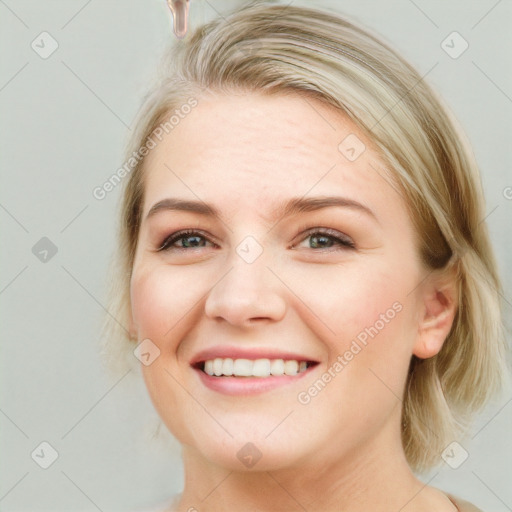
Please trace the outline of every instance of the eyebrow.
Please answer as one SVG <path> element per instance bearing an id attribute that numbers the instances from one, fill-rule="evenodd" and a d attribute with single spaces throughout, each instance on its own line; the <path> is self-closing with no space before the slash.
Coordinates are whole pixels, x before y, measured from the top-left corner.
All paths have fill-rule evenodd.
<path id="1" fill-rule="evenodd" d="M 370 208 L 352 199 L 338 196 L 320 196 L 322 197 L 303 198 L 291 198 L 288 202 L 272 211 L 273 217 L 281 219 L 296 214 L 315 211 L 332 207 L 341 207 L 353 209 L 364 213 L 371 217 L 378 222 L 377 216 Z M 147 213 L 146 220 L 161 211 L 185 211 L 209 217 L 220 217 L 219 210 L 212 205 L 202 201 L 188 200 L 176 198 L 166 198 L 154 204 Z"/>

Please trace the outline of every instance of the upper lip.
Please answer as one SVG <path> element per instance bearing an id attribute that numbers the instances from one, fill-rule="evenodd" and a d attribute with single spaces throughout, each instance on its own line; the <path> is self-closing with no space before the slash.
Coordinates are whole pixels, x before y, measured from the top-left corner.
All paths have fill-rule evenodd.
<path id="1" fill-rule="evenodd" d="M 267 348 L 246 348 L 230 346 L 215 346 L 198 352 L 191 360 L 191 365 L 193 365 L 217 358 L 248 359 L 250 360 L 265 359 L 277 359 L 292 360 L 312 362 L 319 362 L 316 360 L 303 354 Z"/>

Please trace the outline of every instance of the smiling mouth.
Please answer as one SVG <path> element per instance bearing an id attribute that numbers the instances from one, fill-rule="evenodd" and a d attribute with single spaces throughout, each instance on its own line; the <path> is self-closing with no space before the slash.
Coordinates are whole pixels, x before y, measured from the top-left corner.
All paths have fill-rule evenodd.
<path id="1" fill-rule="evenodd" d="M 306 361 L 279 359 L 267 359 L 263 358 L 254 360 L 248 359 L 216 358 L 196 363 L 193 367 L 212 377 L 223 377 L 260 378 L 286 376 L 294 376 L 305 372 L 309 368 L 319 363 L 312 361 Z"/>

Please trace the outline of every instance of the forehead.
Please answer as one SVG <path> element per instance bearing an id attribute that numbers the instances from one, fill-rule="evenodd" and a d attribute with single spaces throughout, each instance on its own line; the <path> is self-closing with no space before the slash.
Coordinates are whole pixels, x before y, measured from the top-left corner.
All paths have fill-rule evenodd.
<path id="1" fill-rule="evenodd" d="M 297 94 L 283 94 L 265 95 L 251 92 L 229 95 L 217 94 L 198 99 L 198 105 L 173 128 L 147 157 L 146 163 L 144 216 L 154 202 L 171 195 L 213 203 L 228 216 L 250 208 L 263 216 L 279 207 L 280 200 L 309 195 L 349 195 L 363 203 L 392 200 L 396 204 L 397 194 L 385 178 L 386 172 L 370 142 L 350 119 L 339 111 L 313 98 Z"/>

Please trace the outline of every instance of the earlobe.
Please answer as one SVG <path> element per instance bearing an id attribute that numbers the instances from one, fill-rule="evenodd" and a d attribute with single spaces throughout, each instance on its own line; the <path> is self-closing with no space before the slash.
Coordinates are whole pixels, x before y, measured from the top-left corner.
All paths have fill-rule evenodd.
<path id="1" fill-rule="evenodd" d="M 417 339 L 413 350 L 413 354 L 420 358 L 425 359 L 435 356 L 441 349 L 452 327 L 458 308 L 458 283 L 454 274 L 451 274 L 449 279 L 445 280 L 441 283 L 435 278 L 423 288 L 423 292 L 422 302 L 423 308 L 419 319 Z"/>

